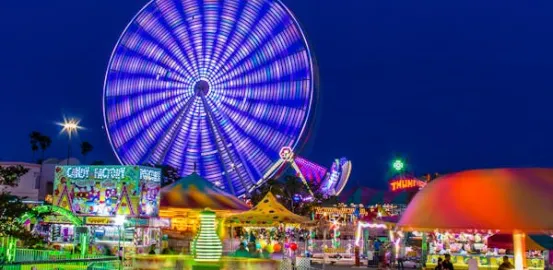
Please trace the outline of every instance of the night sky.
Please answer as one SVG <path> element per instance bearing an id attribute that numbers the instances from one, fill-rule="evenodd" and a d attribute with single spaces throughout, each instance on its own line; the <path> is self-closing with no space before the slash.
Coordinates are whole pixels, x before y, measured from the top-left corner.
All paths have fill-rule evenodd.
<path id="1" fill-rule="evenodd" d="M 551 105 L 553 98 L 553 0 L 524 1 L 494 0 L 489 1 L 335 0 L 284 0 L 304 27 L 319 65 L 321 98 L 317 115 L 318 124 L 303 155 L 327 167 L 333 158 L 346 155 L 354 163 L 351 183 L 384 188 L 388 163 L 396 156 L 405 157 L 416 173 L 448 172 L 471 168 L 539 166 L 549 167 L 553 165 L 553 134 Z M 32 156 L 28 136 L 31 131 L 37 130 L 51 136 L 54 141 L 46 156 L 62 157 L 67 153 L 66 140 L 54 123 L 64 116 L 81 118 L 86 130 L 80 132 L 79 139 L 91 142 L 96 147 L 87 159 L 117 163 L 103 129 L 102 94 L 104 74 L 112 49 L 125 26 L 147 1 L 113 0 L 52 0 L 46 1 L 0 1 L 0 111 L 2 118 L 0 137 L 0 160 L 30 161 Z"/>

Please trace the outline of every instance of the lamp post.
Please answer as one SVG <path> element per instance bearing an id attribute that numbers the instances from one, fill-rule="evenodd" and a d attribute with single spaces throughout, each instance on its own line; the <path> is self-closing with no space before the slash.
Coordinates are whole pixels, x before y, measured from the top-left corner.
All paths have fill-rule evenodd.
<path id="1" fill-rule="evenodd" d="M 123 228 L 126 221 L 126 216 L 122 215 L 117 215 L 115 218 L 115 224 L 118 228 L 119 237 L 118 238 L 118 258 L 120 255 L 120 260 L 119 269 L 123 268 L 122 267 L 124 257 L 124 253 L 121 247 L 121 243 L 122 233 L 121 234 L 122 228 Z"/>
<path id="2" fill-rule="evenodd" d="M 71 140 L 73 133 L 77 134 L 78 129 L 83 129 L 79 124 L 80 120 L 78 119 L 73 118 L 67 119 L 64 117 L 64 119 L 63 123 L 57 123 L 58 125 L 62 127 L 62 129 L 60 133 L 66 133 L 68 136 L 68 144 L 67 161 L 67 165 L 69 165 L 69 161 L 71 152 Z"/>

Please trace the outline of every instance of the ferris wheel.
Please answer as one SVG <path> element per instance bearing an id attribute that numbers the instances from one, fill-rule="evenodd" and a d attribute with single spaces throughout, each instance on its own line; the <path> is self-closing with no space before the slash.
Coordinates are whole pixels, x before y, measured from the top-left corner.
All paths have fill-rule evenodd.
<path id="1" fill-rule="evenodd" d="M 104 86 L 103 107 L 105 124 L 110 143 L 119 161 L 124 164 L 165 164 L 176 168 L 182 176 L 196 172 L 218 186 L 238 196 L 248 193 L 280 158 L 279 152 L 282 147 L 297 148 L 307 127 L 315 92 L 314 64 L 306 38 L 298 22 L 287 8 L 278 0 L 155 0 L 150 2 L 132 19 L 117 42 L 108 65 Z"/>

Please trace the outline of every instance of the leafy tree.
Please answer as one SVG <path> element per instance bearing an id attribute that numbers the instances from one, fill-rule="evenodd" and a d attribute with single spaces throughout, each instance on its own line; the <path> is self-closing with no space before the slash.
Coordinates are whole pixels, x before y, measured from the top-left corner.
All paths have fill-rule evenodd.
<path id="1" fill-rule="evenodd" d="M 153 166 L 153 167 L 162 169 L 161 170 L 162 175 L 162 181 L 161 185 L 164 186 L 172 183 L 176 181 L 181 177 L 177 169 L 169 165 L 159 164 L 157 164 Z"/>
<path id="2" fill-rule="evenodd" d="M 94 148 L 92 144 L 87 141 L 83 141 L 80 145 L 81 149 L 81 153 L 83 156 L 83 160 L 85 164 L 86 162 L 86 158 L 87 154 L 91 152 Z"/>
<path id="3" fill-rule="evenodd" d="M 20 177 L 27 173 L 30 169 L 25 168 L 19 165 L 15 166 L 0 167 L 0 183 L 3 187 L 0 193 L 0 237 L 11 236 L 23 241 L 26 246 L 31 246 L 41 241 L 39 237 L 35 236 L 20 223 L 18 219 L 25 213 L 33 210 L 23 203 L 21 198 L 14 195 L 7 191 L 7 187 L 14 187 L 18 185 Z"/>
<path id="4" fill-rule="evenodd" d="M 41 134 L 38 139 L 39 139 L 38 141 L 41 151 L 41 163 L 44 159 L 44 153 L 47 148 L 49 148 L 52 142 L 51 138 L 49 136 L 43 135 Z"/>
<path id="5" fill-rule="evenodd" d="M 33 161 L 35 161 L 35 157 L 36 151 L 40 150 L 39 149 L 39 144 L 40 138 L 42 135 L 40 132 L 36 131 L 32 131 L 29 135 L 31 147 L 33 154 Z"/>

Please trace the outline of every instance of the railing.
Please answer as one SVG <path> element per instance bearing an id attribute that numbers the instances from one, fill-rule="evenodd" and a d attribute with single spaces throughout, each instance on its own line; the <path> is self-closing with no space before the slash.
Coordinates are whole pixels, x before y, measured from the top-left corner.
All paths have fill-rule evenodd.
<path id="1" fill-rule="evenodd" d="M 79 254 L 73 254 L 67 251 L 46 250 L 26 249 L 17 249 L 15 255 L 14 263 L 21 262 L 48 261 L 72 260 L 91 259 L 108 259 L 106 260 L 116 259 L 116 256 L 110 256 L 90 254 L 83 255 Z"/>
<path id="2" fill-rule="evenodd" d="M 16 262 L 9 264 L 0 265 L 0 270 L 67 270 L 109 270 L 118 269 L 120 261 L 117 258 L 113 257 L 111 258 L 99 258 L 77 259 L 64 260 L 52 261 L 36 261 Z"/>

